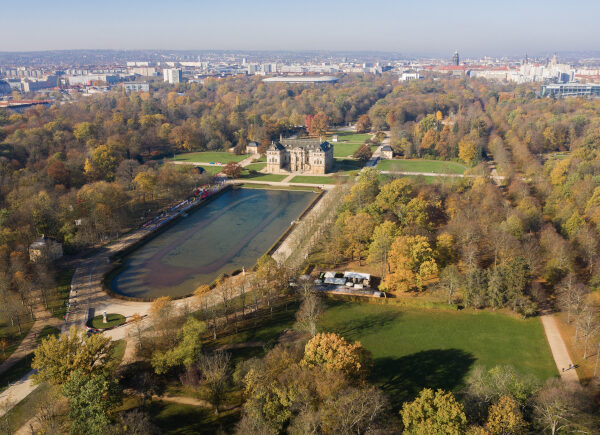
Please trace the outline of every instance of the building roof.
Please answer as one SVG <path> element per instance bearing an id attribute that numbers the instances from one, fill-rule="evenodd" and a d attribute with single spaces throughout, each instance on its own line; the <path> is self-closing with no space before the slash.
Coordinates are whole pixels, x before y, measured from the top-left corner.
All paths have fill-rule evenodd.
<path id="1" fill-rule="evenodd" d="M 381 149 L 381 151 L 393 151 L 391 147 L 392 146 L 386 145 L 384 145 Z"/>
<path id="2" fill-rule="evenodd" d="M 333 148 L 333 145 L 326 141 L 322 141 L 319 139 L 281 139 L 280 141 L 274 142 L 271 145 L 268 149 L 271 150 L 279 150 L 279 151 L 287 149 L 302 148 L 306 150 L 314 150 L 321 151 L 325 152 Z"/>
<path id="3" fill-rule="evenodd" d="M 32 243 L 29 248 L 32 249 L 42 249 L 46 248 L 47 245 L 54 243 L 58 243 L 56 240 L 49 238 L 45 236 L 41 236 L 33 242 Z"/>
<path id="4" fill-rule="evenodd" d="M 263 79 L 263 82 L 273 82 L 296 83 L 330 83 L 337 82 L 339 78 L 332 76 L 280 76 L 276 77 L 271 77 Z"/>
<path id="5" fill-rule="evenodd" d="M 247 144 L 247 147 L 258 147 L 258 144 L 255 142 L 251 142 Z"/>

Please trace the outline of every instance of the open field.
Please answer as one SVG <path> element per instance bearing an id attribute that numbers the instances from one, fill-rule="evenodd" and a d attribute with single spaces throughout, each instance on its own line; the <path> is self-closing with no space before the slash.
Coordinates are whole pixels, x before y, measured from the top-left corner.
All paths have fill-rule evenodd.
<path id="1" fill-rule="evenodd" d="M 175 155 L 172 160 L 176 161 L 199 162 L 206 163 L 215 162 L 226 163 L 230 161 L 240 162 L 241 161 L 248 157 L 248 155 L 237 155 L 232 153 L 224 152 L 192 152 L 190 153 L 184 153 Z"/>
<path id="2" fill-rule="evenodd" d="M 371 134 L 365 133 L 343 132 L 334 132 L 329 136 L 325 139 L 331 142 L 333 134 L 338 136 L 338 143 L 332 142 L 334 146 L 340 143 L 352 143 L 363 144 L 367 140 L 371 138 Z"/>
<path id="3" fill-rule="evenodd" d="M 356 175 L 364 166 L 366 164 L 358 160 L 350 159 L 345 159 L 335 158 L 334 161 L 333 172 L 338 172 L 343 171 L 350 175 Z"/>
<path id="4" fill-rule="evenodd" d="M 452 184 L 464 181 L 464 178 L 454 177 L 424 176 L 426 175 L 409 175 L 387 174 L 379 174 L 379 179 L 380 183 L 384 183 L 392 180 L 398 178 L 406 178 L 416 183 L 435 184 Z"/>
<path id="5" fill-rule="evenodd" d="M 244 169 L 249 170 L 261 171 L 262 170 L 266 167 L 266 163 L 252 163 L 244 167 Z"/>
<path id="6" fill-rule="evenodd" d="M 336 177 L 324 176 L 317 176 L 319 175 L 311 176 L 305 176 L 299 175 L 292 178 L 289 182 L 296 183 L 321 184 L 336 184 Z"/>
<path id="7" fill-rule="evenodd" d="M 440 173 L 449 174 L 463 174 L 467 167 L 455 162 L 435 160 L 430 160 L 412 159 L 410 160 L 383 160 L 378 163 L 377 169 L 391 171 L 418 172 Z"/>
<path id="8" fill-rule="evenodd" d="M 199 166 L 204 169 L 208 175 L 215 175 L 222 171 L 223 169 L 223 167 L 222 166 L 202 165 L 203 166 Z"/>
<path id="9" fill-rule="evenodd" d="M 320 326 L 322 330 L 338 332 L 348 339 L 360 341 L 372 354 L 374 361 L 373 380 L 382 387 L 396 403 L 414 398 L 422 388 L 427 387 L 458 391 L 462 387 L 467 375 L 476 364 L 489 368 L 499 365 L 511 365 L 521 372 L 534 375 L 543 380 L 558 374 L 539 318 L 523 320 L 500 313 L 399 308 L 391 305 L 330 301 Z"/>

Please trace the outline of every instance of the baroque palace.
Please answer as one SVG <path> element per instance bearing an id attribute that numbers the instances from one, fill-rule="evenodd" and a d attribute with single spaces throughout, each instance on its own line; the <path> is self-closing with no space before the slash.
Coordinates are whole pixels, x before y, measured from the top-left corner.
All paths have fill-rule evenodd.
<path id="1" fill-rule="evenodd" d="M 280 139 L 279 141 L 273 142 L 267 150 L 267 164 L 266 171 L 270 173 L 293 173 L 316 174 L 324 174 L 332 170 L 334 160 L 333 155 L 333 145 L 328 142 L 317 139 Z"/>

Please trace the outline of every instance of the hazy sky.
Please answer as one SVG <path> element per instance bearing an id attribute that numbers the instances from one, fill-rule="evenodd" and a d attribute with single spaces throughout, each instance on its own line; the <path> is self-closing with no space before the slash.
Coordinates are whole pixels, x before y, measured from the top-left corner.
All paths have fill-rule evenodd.
<path id="1" fill-rule="evenodd" d="M 361 0 L 209 0 L 24 0 L 0 0 L 0 51 L 14 51 L 89 48 L 128 49 L 155 49 L 332 50 L 367 50 L 390 51 L 408 54 L 445 54 L 458 48 L 463 55 L 490 54 L 521 54 L 527 52 L 598 50 L 600 46 L 600 0 L 572 0 L 568 2 L 552 0 L 507 0 L 490 2 L 485 0 Z"/>

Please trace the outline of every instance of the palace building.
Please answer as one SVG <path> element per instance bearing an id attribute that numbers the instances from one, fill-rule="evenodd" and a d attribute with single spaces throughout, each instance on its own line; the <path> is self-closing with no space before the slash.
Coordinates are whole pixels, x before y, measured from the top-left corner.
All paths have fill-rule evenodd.
<path id="1" fill-rule="evenodd" d="M 332 170 L 334 160 L 333 155 L 333 145 L 328 142 L 315 139 L 281 139 L 271 144 L 267 150 L 267 164 L 266 171 L 270 173 L 293 173 L 316 174 L 324 174 Z"/>

